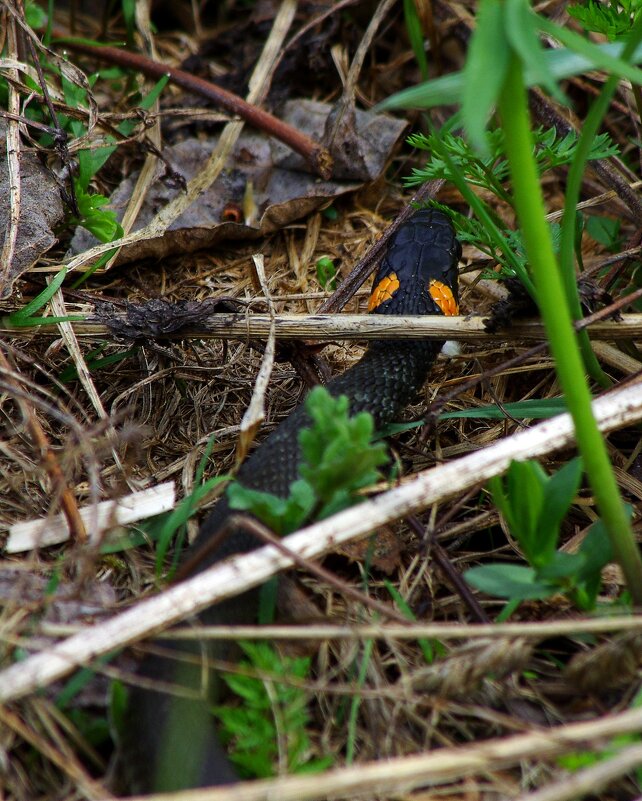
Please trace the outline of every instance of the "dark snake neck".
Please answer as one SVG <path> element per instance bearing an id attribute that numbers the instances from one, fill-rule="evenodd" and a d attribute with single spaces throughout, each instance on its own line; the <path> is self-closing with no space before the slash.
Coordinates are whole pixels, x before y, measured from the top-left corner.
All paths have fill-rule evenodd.
<path id="1" fill-rule="evenodd" d="M 328 382 L 326 388 L 333 397 L 344 395 L 348 398 L 350 415 L 368 410 L 373 416 L 376 430 L 397 419 L 403 409 L 413 400 L 425 381 L 436 355 L 443 344 L 421 340 L 389 341 L 374 341 L 359 362 L 347 371 Z M 261 444 L 242 465 L 237 477 L 240 483 L 252 489 L 266 491 L 281 497 L 287 497 L 290 485 L 297 477 L 301 454 L 298 439 L 299 432 L 311 423 L 302 402 Z M 230 512 L 227 501 L 223 498 L 204 522 L 190 550 L 196 557 L 201 550 L 205 555 L 193 572 L 199 571 L 233 554 L 247 551 L 257 546 L 256 540 L 249 535 L 238 532 L 224 541 L 211 553 L 206 552 L 206 544 L 224 523 Z"/>

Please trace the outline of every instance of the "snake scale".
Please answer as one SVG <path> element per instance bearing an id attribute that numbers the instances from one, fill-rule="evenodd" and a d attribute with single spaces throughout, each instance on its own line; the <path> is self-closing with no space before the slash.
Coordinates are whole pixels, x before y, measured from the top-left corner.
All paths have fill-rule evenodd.
<path id="1" fill-rule="evenodd" d="M 188 644 L 174 641 L 156 641 L 154 645 L 168 651 L 167 655 L 147 655 L 142 661 L 137 672 L 142 682 L 131 688 L 121 734 L 117 772 L 121 788 L 137 793 L 174 790 L 232 783 L 238 780 L 216 736 L 207 702 L 216 696 L 216 677 L 202 667 L 208 659 L 234 659 L 234 645 L 221 641 Z M 416 211 L 392 238 L 379 268 L 368 310 L 378 314 L 458 314 L 457 266 L 462 251 L 448 216 L 433 208 Z M 396 418 L 424 383 L 442 343 L 425 340 L 373 340 L 359 362 L 326 385 L 332 396 L 347 395 L 351 414 L 370 411 L 377 429 Z M 309 423 L 304 406 L 300 405 L 273 431 L 245 462 L 238 474 L 239 481 L 246 486 L 286 497 L 291 482 L 296 479 L 300 455 L 297 433 Z M 244 529 L 233 529 L 212 548 L 206 549 L 231 513 L 224 497 L 204 522 L 186 557 L 192 575 L 231 555 L 249 551 L 262 544 Z M 198 618 L 205 625 L 256 623 L 259 588 L 209 607 Z M 172 687 L 184 688 L 180 694 L 166 692 Z"/>

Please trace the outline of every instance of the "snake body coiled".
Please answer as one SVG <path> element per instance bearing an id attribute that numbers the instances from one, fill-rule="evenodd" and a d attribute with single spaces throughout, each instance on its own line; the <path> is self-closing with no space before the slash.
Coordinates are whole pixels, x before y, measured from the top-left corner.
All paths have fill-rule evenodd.
<path id="1" fill-rule="evenodd" d="M 233 659 L 233 645 L 220 641 L 189 645 L 167 641 L 159 643 L 169 654 L 146 656 L 138 672 L 148 686 L 188 688 L 177 695 L 138 686 L 131 688 L 121 736 L 119 763 L 120 785 L 133 793 L 168 791 L 230 783 L 238 780 L 216 737 L 207 702 L 216 696 L 216 680 L 204 666 L 207 659 Z M 417 211 L 393 236 L 378 271 L 368 309 L 377 314 L 457 314 L 457 265 L 462 251 L 447 215 L 434 209 Z M 421 388 L 443 343 L 424 340 L 373 340 L 360 362 L 325 385 L 332 396 L 347 395 L 351 415 L 365 410 L 372 413 L 376 429 L 395 419 Z M 296 476 L 300 457 L 298 433 L 310 423 L 303 405 L 299 406 L 273 431 L 245 462 L 237 476 L 243 485 L 285 497 Z M 186 557 L 204 553 L 190 572 L 194 574 L 231 555 L 249 551 L 262 544 L 243 529 L 233 529 L 213 550 L 205 548 L 230 516 L 230 508 L 224 497 L 204 522 Z M 206 625 L 256 623 L 259 587 L 210 607 L 198 617 Z"/>

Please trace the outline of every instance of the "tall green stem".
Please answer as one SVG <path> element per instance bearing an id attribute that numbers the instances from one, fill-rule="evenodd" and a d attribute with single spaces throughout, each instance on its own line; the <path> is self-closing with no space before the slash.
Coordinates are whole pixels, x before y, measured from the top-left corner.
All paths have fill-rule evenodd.
<path id="1" fill-rule="evenodd" d="M 583 317 L 575 279 L 574 254 L 576 208 L 580 193 L 586 161 L 599 128 L 619 81 L 619 76 L 611 76 L 606 82 L 585 120 L 578 141 L 577 149 L 567 177 L 559 259 L 568 302 L 573 319 L 577 321 Z M 593 353 L 588 336 L 588 332 L 584 331 L 579 334 L 580 345 L 586 366 L 595 380 L 605 387 L 611 383 L 603 372 Z M 623 61 L 628 61 L 642 38 L 642 16 L 632 30 L 621 57 Z"/>
<path id="2" fill-rule="evenodd" d="M 642 605 L 642 560 L 626 514 L 609 460 L 605 442 L 599 431 L 591 410 L 591 395 L 587 382 L 562 279 L 555 257 L 545 216 L 543 197 L 533 156 L 533 143 L 522 64 L 513 56 L 500 97 L 499 108 L 503 126 L 514 191 L 515 205 L 523 233 L 525 249 L 534 275 L 538 301 L 562 388 L 574 422 L 578 447 L 584 461 L 588 478 L 603 521 L 611 540 L 614 554 L 624 573 L 629 590 L 636 605 Z"/>

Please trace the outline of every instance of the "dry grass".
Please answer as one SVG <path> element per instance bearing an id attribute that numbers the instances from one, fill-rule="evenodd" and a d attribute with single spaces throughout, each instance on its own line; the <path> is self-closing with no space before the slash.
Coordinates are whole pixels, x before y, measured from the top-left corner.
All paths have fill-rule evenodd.
<path id="1" fill-rule="evenodd" d="M 642 645 L 638 627 L 622 634 L 617 625 L 586 635 L 578 613 L 563 596 L 522 604 L 512 620 L 525 626 L 478 640 L 467 630 L 415 635 L 441 640 L 445 653 L 429 666 L 416 640 L 384 631 L 334 637 L 310 624 L 383 625 L 379 614 L 341 592 L 347 583 L 388 604 L 390 580 L 422 623 L 465 624 L 477 621 L 446 575 L 435 564 L 428 541 L 433 537 L 446 551 L 457 574 L 484 559 L 520 559 L 519 549 L 483 491 L 477 488 L 432 504 L 421 513 L 425 542 L 399 522 L 381 548 L 380 564 L 368 574 L 352 550 L 328 557 L 324 563 L 338 578 L 328 584 L 299 570 L 292 603 L 308 640 L 284 648 L 314 654 L 314 673 L 309 682 L 313 751 L 334 756 L 337 772 L 319 779 L 294 778 L 202 794 L 203 799 L 297 798 L 442 799 L 560 799 L 592 794 L 606 801 L 632 798 L 641 791 L 630 773 L 642 760 L 636 739 L 627 749 L 569 778 L 555 759 L 568 750 L 605 749 L 617 734 L 639 731 L 640 719 L 627 710 L 639 686 L 638 667 Z M 55 335 L 6 336 L 1 345 L 7 365 L 1 369 L 0 526 L 60 512 L 63 484 L 80 507 L 174 479 L 181 497 L 193 491 L 196 468 L 209 438 L 215 438 L 207 475 L 233 470 L 240 422 L 251 398 L 263 354 L 255 342 L 191 339 L 145 344 L 123 361 L 89 372 L 86 382 L 58 380 L 74 361 L 73 331 Z M 197 300 L 224 295 L 263 304 L 250 259 L 258 249 L 264 256 L 270 293 L 277 313 L 311 313 L 327 295 L 318 286 L 314 266 L 320 255 L 338 260 L 343 278 L 385 229 L 404 201 L 398 180 L 414 166 L 403 150 L 387 178 L 336 203 L 336 221 L 317 213 L 257 243 L 233 243 L 205 252 L 132 263 L 95 275 L 85 289 L 92 297 L 137 302 L 160 296 L 172 301 Z M 42 652 L 89 624 L 98 625 L 156 592 L 158 582 L 151 543 L 108 555 L 85 543 L 81 528 L 67 544 L 0 560 L 0 623 L 3 669 L 25 654 Z M 107 676 L 131 677 L 131 659 L 126 655 L 96 667 L 96 675 L 62 712 L 52 703 L 67 677 L 0 709 L 0 786 L 6 799 L 108 798 L 105 778 L 111 747 L 104 731 L 94 747 L 90 732 L 106 716 Z M 466 386 L 447 408 L 454 409 L 560 395 L 549 355 L 528 356 L 519 365 L 501 366 L 533 345 L 508 336 L 506 341 L 463 345 L 460 356 L 439 359 L 419 401 L 407 414 L 419 417 L 437 397 Z M 479 419 L 444 420 L 423 443 L 416 432 L 397 436 L 392 448 L 405 477 L 476 452 L 519 433 L 524 423 L 507 418 L 501 422 Z M 374 100 L 416 79 L 399 18 L 390 17 L 359 85 L 363 96 Z M 276 359 L 268 392 L 262 438 L 299 403 L 305 388 L 290 361 Z M 638 430 L 631 426 L 610 436 L 608 446 L 627 500 L 638 507 L 642 494 Z M 469 246 L 463 258 L 462 313 L 487 314 L 496 300 L 494 283 L 478 280 L 478 269 L 490 265 Z M 464 48 L 456 33 L 474 7 L 436 6 L 444 59 L 457 68 Z M 63 242 L 18 282 L 4 313 L 21 308 L 43 285 L 41 272 L 52 271 L 65 258 Z M 584 489 L 564 526 L 565 547 L 575 547 L 596 516 L 592 496 Z M 607 125 L 632 158 L 636 127 L 623 89 Z M 154 38 L 160 52 L 175 63 L 197 49 L 197 38 L 179 31 Z M 360 357 L 362 345 L 332 343 L 321 354 L 331 371 L 345 370 Z M 612 194 L 605 197 L 603 211 L 623 219 L 624 246 L 638 245 L 630 211 Z M 100 180 L 115 182 L 142 157 L 125 146 Z M 617 384 L 623 381 L 632 362 L 619 361 L 619 349 L 603 347 L 600 357 Z M 354 696 L 361 698 L 354 730 L 355 765 L 345 767 L 348 709 Z M 605 570 L 602 601 L 610 603 L 624 589 L 618 569 Z M 34 442 L 35 420 L 63 477 L 54 486 L 42 445 Z M 550 210 L 561 208 L 564 174 L 546 179 Z M 62 290 L 66 313 L 87 312 L 89 296 Z M 585 188 L 590 198 L 610 190 L 603 176 L 590 175 Z M 358 40 L 364 31 L 358 16 L 336 39 Z M 573 452 L 569 448 L 542 459 L 550 472 Z M 362 686 L 354 678 L 369 639 L 372 643 Z M 101 356 L 121 354 L 129 345 L 107 339 Z M 81 338 L 75 356 L 77 369 L 95 344 Z M 576 620 L 576 632 L 554 632 L 544 624 Z M 599 251 L 584 254 L 592 273 L 608 257 Z M 501 603 L 479 597 L 484 613 L 493 620 Z M 344 310 L 362 313 L 366 305 L 363 291 Z M 590 87 L 578 81 L 573 88 L 581 108 Z M 439 200 L 461 206 L 461 199 L 447 186 Z M 110 97 L 99 97 L 99 116 L 107 118 Z M 174 105 L 184 102 L 172 89 Z"/>

